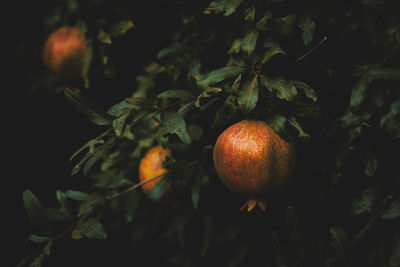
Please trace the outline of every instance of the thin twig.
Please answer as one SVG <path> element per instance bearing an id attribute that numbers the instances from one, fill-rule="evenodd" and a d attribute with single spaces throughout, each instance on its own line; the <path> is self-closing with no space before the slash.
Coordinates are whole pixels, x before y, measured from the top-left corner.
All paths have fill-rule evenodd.
<path id="1" fill-rule="evenodd" d="M 327 38 L 325 35 L 324 38 L 317 44 L 312 48 L 305 54 L 297 59 L 296 62 L 300 61 L 301 60 L 309 54 L 318 47 L 324 42 L 328 39 Z"/>
<path id="2" fill-rule="evenodd" d="M 198 160 L 195 160 L 174 169 L 169 170 L 161 174 L 146 180 L 138 183 L 126 189 L 111 197 L 107 198 L 107 200 L 113 200 L 118 198 L 130 191 L 131 191 L 147 183 L 160 178 L 161 179 L 167 174 L 176 170 L 186 168 L 193 165 L 198 163 Z"/>
<path id="3" fill-rule="evenodd" d="M 155 109 L 160 111 L 174 107 L 178 105 L 187 103 L 197 100 L 197 98 L 193 98 L 195 97 L 191 98 L 190 98 L 179 101 L 165 106 L 156 106 Z"/>

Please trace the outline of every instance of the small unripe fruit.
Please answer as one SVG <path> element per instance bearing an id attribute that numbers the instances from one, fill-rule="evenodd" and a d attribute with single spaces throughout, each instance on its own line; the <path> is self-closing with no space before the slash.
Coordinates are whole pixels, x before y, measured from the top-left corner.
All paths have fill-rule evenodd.
<path id="1" fill-rule="evenodd" d="M 252 196 L 263 195 L 275 195 L 282 191 L 287 185 L 294 168 L 295 154 L 293 145 L 283 139 L 271 128 L 264 121 L 244 120 L 227 128 L 218 138 L 214 147 L 213 154 L 214 165 L 222 183 L 232 190 Z"/>
<path id="2" fill-rule="evenodd" d="M 161 146 L 156 146 L 151 148 L 141 160 L 139 166 L 139 180 L 142 182 L 152 178 L 163 174 L 168 171 L 162 166 L 164 161 L 165 161 L 167 156 L 170 156 L 171 152 L 169 149 L 165 149 Z M 142 189 L 147 195 L 151 192 L 153 188 L 156 184 L 163 176 L 160 177 L 142 185 Z"/>
<path id="3" fill-rule="evenodd" d="M 65 80 L 69 80 L 77 78 L 81 75 L 84 65 L 84 59 L 87 47 L 84 35 L 78 28 L 65 26 L 58 29 L 49 36 L 44 46 L 43 55 L 43 59 L 45 66 L 59 78 Z"/>

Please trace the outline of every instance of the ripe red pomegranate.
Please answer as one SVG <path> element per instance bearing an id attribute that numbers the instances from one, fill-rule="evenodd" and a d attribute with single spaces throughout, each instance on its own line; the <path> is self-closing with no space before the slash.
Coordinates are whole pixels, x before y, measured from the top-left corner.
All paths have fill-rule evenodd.
<path id="1" fill-rule="evenodd" d="M 275 196 L 283 191 L 286 187 L 289 181 L 294 168 L 295 158 L 295 153 L 294 146 L 290 143 L 281 138 L 278 134 L 263 121 L 249 120 L 244 120 L 227 128 L 218 138 L 214 147 L 213 154 L 214 165 L 222 183 L 230 189 L 254 197 L 265 195 Z M 253 200 L 247 203 L 250 211 L 257 203 L 263 210 L 265 205 L 261 202 L 258 203 Z"/>
<path id="2" fill-rule="evenodd" d="M 84 59 L 87 47 L 84 35 L 78 28 L 74 27 L 64 26 L 53 32 L 48 38 L 44 46 L 43 55 L 44 64 L 49 70 L 56 74 L 57 77 L 64 80 L 69 80 L 77 78 L 81 75 L 84 64 Z"/>
<path id="3" fill-rule="evenodd" d="M 158 181 L 164 176 L 159 175 L 161 175 L 167 172 L 167 171 L 162 165 L 166 158 L 168 156 L 172 153 L 169 149 L 165 149 L 161 146 L 156 146 L 151 148 L 141 160 L 139 166 L 139 180 L 142 182 L 157 176 L 161 177 L 154 180 L 144 184 L 142 186 L 143 191 L 147 194 L 149 194 Z"/>

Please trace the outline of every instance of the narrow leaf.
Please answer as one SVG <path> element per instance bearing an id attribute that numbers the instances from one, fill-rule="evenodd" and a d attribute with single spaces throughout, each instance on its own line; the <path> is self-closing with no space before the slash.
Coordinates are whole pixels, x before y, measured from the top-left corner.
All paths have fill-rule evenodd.
<path id="1" fill-rule="evenodd" d="M 368 176 L 373 176 L 375 174 L 377 167 L 377 162 L 376 158 L 369 158 L 366 166 L 364 169 L 364 173 Z"/>
<path id="2" fill-rule="evenodd" d="M 377 188 L 375 187 L 368 187 L 361 195 L 361 196 L 353 200 L 350 210 L 351 214 L 355 215 L 363 213 L 370 213 L 372 210 L 372 206 L 375 202 L 377 198 L 379 192 Z"/>
<path id="3" fill-rule="evenodd" d="M 247 53 L 248 56 L 250 56 L 253 52 L 256 46 L 257 41 L 259 34 L 258 30 L 256 29 L 254 29 L 246 34 L 243 39 L 241 45 L 242 50 Z"/>
<path id="4" fill-rule="evenodd" d="M 162 179 L 158 180 L 158 181 L 153 188 L 149 195 L 149 198 L 156 201 L 160 199 L 164 194 L 168 187 L 170 183 L 167 173 Z"/>
<path id="5" fill-rule="evenodd" d="M 23 202 L 27 215 L 28 218 L 33 225 L 38 229 L 44 233 L 49 234 L 50 234 L 51 230 L 51 226 L 49 221 L 47 219 L 45 208 L 35 195 L 29 190 L 25 190 L 23 193 Z"/>
<path id="6" fill-rule="evenodd" d="M 252 5 L 252 6 L 246 9 L 245 12 L 245 18 L 244 16 L 245 21 L 254 21 L 255 16 L 255 12 L 256 10 L 254 5 Z"/>
<path id="7" fill-rule="evenodd" d="M 68 198 L 78 201 L 89 201 L 95 199 L 96 197 L 92 195 L 85 192 L 78 191 L 74 190 L 68 190 L 65 192 L 65 196 Z"/>
<path id="8" fill-rule="evenodd" d="M 69 89 L 68 89 L 64 91 L 66 97 L 68 101 L 76 107 L 79 111 L 85 115 L 93 122 L 98 125 L 111 125 L 113 118 L 110 114 L 105 111 L 94 103 L 86 99 L 77 93 Z"/>
<path id="9" fill-rule="evenodd" d="M 203 98 L 207 98 L 212 96 L 222 91 L 222 89 L 218 87 L 208 87 L 210 88 L 205 88 L 202 93 L 198 96 L 196 102 L 195 100 L 195 105 L 198 109 L 200 106 L 200 99 Z"/>
<path id="10" fill-rule="evenodd" d="M 271 59 L 274 55 L 279 54 L 286 55 L 286 53 L 281 47 L 281 46 L 275 43 L 271 43 L 270 45 L 269 43 L 270 49 L 267 51 L 266 51 L 262 59 L 261 64 L 262 65 L 263 65 Z"/>
<path id="11" fill-rule="evenodd" d="M 38 243 L 44 243 L 50 240 L 52 238 L 50 237 L 44 236 L 40 236 L 32 234 L 31 235 L 30 234 L 28 238 L 31 242 Z"/>
<path id="12" fill-rule="evenodd" d="M 102 225 L 98 220 L 92 217 L 89 217 L 79 224 L 78 223 L 77 229 L 85 236 L 89 238 L 101 239 L 105 239 L 107 238 L 107 234 Z"/>
<path id="13" fill-rule="evenodd" d="M 225 67 L 215 70 L 212 71 L 207 74 L 204 79 L 203 79 L 198 82 L 199 86 L 204 87 L 208 87 L 213 84 L 215 84 L 233 76 L 235 76 L 244 71 L 244 68 L 235 66 L 225 66 Z"/>
<path id="14" fill-rule="evenodd" d="M 193 93 L 189 91 L 185 90 L 168 90 L 161 93 L 156 97 L 159 98 L 170 98 L 185 99 L 193 97 Z"/>
<path id="15" fill-rule="evenodd" d="M 399 197 L 396 201 L 392 202 L 389 208 L 385 212 L 382 216 L 382 219 L 393 219 L 398 217 L 399 215 L 400 217 L 400 199 Z"/>
<path id="16" fill-rule="evenodd" d="M 369 85 L 372 80 L 368 75 L 368 73 L 361 77 L 353 88 L 351 93 L 350 102 L 350 106 L 354 109 L 352 110 L 357 110 L 363 102 L 366 96 L 366 92 Z"/>
<path id="17" fill-rule="evenodd" d="M 128 30 L 134 27 L 134 23 L 131 21 L 127 20 L 123 20 L 114 24 L 109 31 L 110 35 L 114 38 L 121 35 L 125 34 Z"/>
<path id="18" fill-rule="evenodd" d="M 302 264 L 300 265 L 303 265 L 305 260 L 306 249 L 305 234 L 303 228 L 300 223 L 297 215 L 294 208 L 290 206 L 286 209 L 285 218 L 286 216 L 286 221 L 289 226 L 291 231 L 290 236 L 291 241 L 295 244 L 297 253 L 299 259 Z"/>
<path id="19" fill-rule="evenodd" d="M 189 134 L 188 134 L 185 121 L 182 115 L 174 111 L 168 111 L 166 112 L 162 112 L 161 115 L 161 121 L 163 126 L 169 133 L 173 133 L 177 134 L 180 139 L 181 139 L 183 143 L 187 144 L 191 144 L 191 139 Z"/>
<path id="20" fill-rule="evenodd" d="M 297 89 L 302 89 L 306 97 L 310 99 L 314 102 L 318 101 L 317 100 L 317 95 L 314 89 L 310 87 L 310 86 L 303 82 L 297 81 L 293 81 L 294 84 Z"/>
<path id="21" fill-rule="evenodd" d="M 217 14 L 223 12 L 224 12 L 224 16 L 228 16 L 235 12 L 238 7 L 243 1 L 244 0 L 217 0 L 219 1 L 214 1 L 210 3 L 208 7 L 202 12 L 205 14 L 210 14 L 212 13 Z"/>
<path id="22" fill-rule="evenodd" d="M 400 80 L 400 69 L 392 69 L 389 68 L 385 69 L 372 69 L 368 71 L 368 76 L 372 79 L 377 79 L 396 80 Z"/>
<path id="23" fill-rule="evenodd" d="M 257 29 L 264 31 L 265 31 L 269 28 L 267 28 L 268 23 L 272 18 L 272 14 L 270 10 L 267 10 L 264 16 L 258 21 L 256 25 Z"/>
<path id="24" fill-rule="evenodd" d="M 334 226 L 329 229 L 333 243 L 338 254 L 338 255 L 343 261 L 345 264 L 347 261 L 347 256 L 348 252 L 347 247 L 347 243 L 346 236 L 344 232 L 340 227 Z"/>
<path id="25" fill-rule="evenodd" d="M 154 106 L 155 101 L 152 99 L 147 98 L 143 97 L 128 97 L 130 98 L 126 98 L 125 100 L 127 103 L 137 107 L 138 108 L 142 109 L 146 109 L 153 108 Z"/>
<path id="26" fill-rule="evenodd" d="M 270 92 L 275 93 L 278 98 L 283 99 L 287 101 L 291 101 L 297 96 L 297 92 L 296 88 L 293 83 L 293 82 L 278 78 L 279 79 L 271 79 L 267 77 L 263 77 L 263 83 L 264 85 Z"/>
<path id="27" fill-rule="evenodd" d="M 301 127 L 299 122 L 297 121 L 295 117 L 291 117 L 289 118 L 288 119 L 289 123 L 298 131 L 299 135 L 300 138 L 304 138 L 309 139 L 310 137 L 311 136 L 307 133 L 303 131 L 302 127 Z"/>
<path id="28" fill-rule="evenodd" d="M 238 101 L 239 106 L 243 112 L 243 113 L 247 114 L 253 110 L 256 106 L 258 100 L 259 92 L 259 88 L 258 77 L 256 74 L 252 79 L 246 82 L 241 88 L 239 92 Z"/>

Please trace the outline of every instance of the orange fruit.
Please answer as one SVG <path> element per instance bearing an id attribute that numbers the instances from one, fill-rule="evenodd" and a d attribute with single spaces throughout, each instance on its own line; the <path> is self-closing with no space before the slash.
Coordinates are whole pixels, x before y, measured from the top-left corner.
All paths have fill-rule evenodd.
<path id="1" fill-rule="evenodd" d="M 294 145 L 284 140 L 270 127 L 264 121 L 248 120 L 244 120 L 229 127 L 221 133 L 216 142 L 213 152 L 213 159 L 216 170 L 223 184 L 232 190 L 252 196 L 267 195 L 276 195 L 283 191 L 287 185 L 293 172 L 295 159 Z M 253 207 L 256 202 L 252 202 Z M 262 203 L 259 204 L 261 209 Z"/>
<path id="2" fill-rule="evenodd" d="M 166 158 L 168 156 L 172 153 L 169 149 L 165 149 L 161 146 L 156 146 L 151 148 L 141 160 L 139 166 L 139 178 L 141 182 L 145 181 L 152 178 L 163 174 L 167 172 L 167 171 L 162 165 Z M 142 185 L 142 189 L 147 195 L 151 192 L 153 188 L 156 184 L 163 176 L 160 177 Z"/>
<path id="3" fill-rule="evenodd" d="M 84 35 L 78 28 L 74 27 L 64 26 L 55 31 L 48 37 L 44 46 L 43 55 L 43 60 L 46 67 L 60 78 L 66 80 L 77 78 L 81 75 L 84 65 L 84 59 L 87 47 Z"/>

